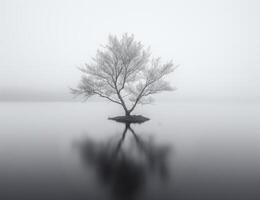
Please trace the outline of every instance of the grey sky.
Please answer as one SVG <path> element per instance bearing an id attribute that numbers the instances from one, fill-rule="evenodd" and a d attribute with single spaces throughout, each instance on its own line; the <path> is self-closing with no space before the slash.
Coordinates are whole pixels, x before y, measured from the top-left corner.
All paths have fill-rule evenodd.
<path id="1" fill-rule="evenodd" d="M 166 1 L 138 0 L 125 1 L 115 0 L 97 0 L 93 1 L 81 0 L 73 0 L 69 1 L 61 0 L 0 0 L 0 100 L 33 99 L 49 99 L 47 98 L 66 99 L 70 98 L 68 87 L 76 85 L 81 75 L 75 68 L 83 63 L 89 61 L 101 44 L 105 44 L 110 33 L 120 35 L 126 32 L 134 34 L 137 40 L 142 41 L 145 45 L 150 46 L 154 56 L 161 56 L 163 60 L 173 59 L 180 67 L 171 78 L 173 84 L 178 88 L 177 92 L 165 95 L 165 98 L 212 98 L 223 99 L 227 98 L 244 99 L 259 99 L 260 83 L 259 79 L 260 49 L 260 16 L 259 12 L 260 2 L 256 0 L 203 0 L 199 1 L 191 0 Z"/>

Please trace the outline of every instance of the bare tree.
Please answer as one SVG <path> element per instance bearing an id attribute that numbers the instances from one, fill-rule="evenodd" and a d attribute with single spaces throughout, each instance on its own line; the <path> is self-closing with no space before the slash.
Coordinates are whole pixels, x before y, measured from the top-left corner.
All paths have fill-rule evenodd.
<path id="1" fill-rule="evenodd" d="M 171 61 L 164 64 L 161 63 L 160 58 L 152 59 L 150 54 L 149 49 L 144 49 L 143 45 L 139 42 L 135 41 L 133 35 L 124 34 L 120 40 L 115 36 L 109 36 L 108 43 L 102 50 L 98 50 L 91 63 L 85 65 L 80 69 L 83 74 L 80 82 L 76 89 L 72 89 L 72 93 L 78 95 L 82 95 L 87 98 L 96 95 L 107 99 L 123 107 L 126 116 L 129 116 L 138 104 L 143 104 L 150 103 L 152 100 L 151 95 L 157 93 L 164 91 L 171 91 L 173 89 L 168 82 L 164 80 L 165 76 L 174 71 L 175 67 Z"/>

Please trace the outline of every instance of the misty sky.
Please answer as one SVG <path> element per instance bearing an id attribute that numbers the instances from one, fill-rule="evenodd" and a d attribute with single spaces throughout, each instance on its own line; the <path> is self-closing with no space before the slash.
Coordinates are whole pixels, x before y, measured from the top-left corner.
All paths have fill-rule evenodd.
<path id="1" fill-rule="evenodd" d="M 142 41 L 144 45 L 150 46 L 154 56 L 161 56 L 163 60 L 167 61 L 171 59 L 180 66 L 171 77 L 172 84 L 179 89 L 173 93 L 165 93 L 161 98 L 174 99 L 229 99 L 256 100 L 260 99 L 260 83 L 259 78 L 260 68 L 260 16 L 259 12 L 260 6 L 259 0 L 174 0 L 160 0 L 156 1 L 148 0 L 95 0 L 91 1 L 83 0 L 0 0 L 0 100 L 25 100 L 71 99 L 68 88 L 75 86 L 80 78 L 80 72 L 75 68 L 89 61 L 99 47 L 106 42 L 109 34 L 121 35 L 126 32 L 134 34 L 137 40 Z"/>

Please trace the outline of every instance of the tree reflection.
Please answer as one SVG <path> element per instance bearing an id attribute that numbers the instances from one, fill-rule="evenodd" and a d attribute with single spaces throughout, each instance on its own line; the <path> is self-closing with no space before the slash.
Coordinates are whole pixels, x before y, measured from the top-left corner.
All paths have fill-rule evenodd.
<path id="1" fill-rule="evenodd" d="M 149 178 L 154 177 L 153 181 L 165 181 L 169 177 L 167 164 L 167 160 L 170 150 L 169 146 L 156 145 L 154 141 L 150 138 L 140 137 L 129 124 L 125 124 L 125 127 L 120 138 L 114 138 L 107 140 L 104 142 L 96 142 L 90 139 L 87 139 L 79 144 L 80 154 L 84 165 L 88 170 L 91 165 L 95 170 L 98 178 L 101 183 L 109 188 L 113 199 L 126 199 L 131 200 L 133 199 L 144 190 Z M 128 142 L 127 141 L 127 133 L 129 133 Z"/>

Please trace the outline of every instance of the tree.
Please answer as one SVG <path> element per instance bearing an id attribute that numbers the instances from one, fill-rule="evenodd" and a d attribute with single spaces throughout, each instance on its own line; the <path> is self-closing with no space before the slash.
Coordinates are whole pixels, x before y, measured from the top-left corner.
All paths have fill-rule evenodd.
<path id="1" fill-rule="evenodd" d="M 145 49 L 141 42 L 135 41 L 133 35 L 124 34 L 119 40 L 116 36 L 109 35 L 108 43 L 102 50 L 98 50 L 91 63 L 85 65 L 80 69 L 83 74 L 80 82 L 76 89 L 72 89 L 72 93 L 76 95 L 82 95 L 87 99 L 92 96 L 96 95 L 122 106 L 126 116 L 129 116 L 138 104 L 143 104 L 150 103 L 152 100 L 151 95 L 164 91 L 171 91 L 173 89 L 168 82 L 163 79 L 176 68 L 173 64 L 172 61 L 162 64 L 160 58 L 152 59 L 149 49 Z"/>

